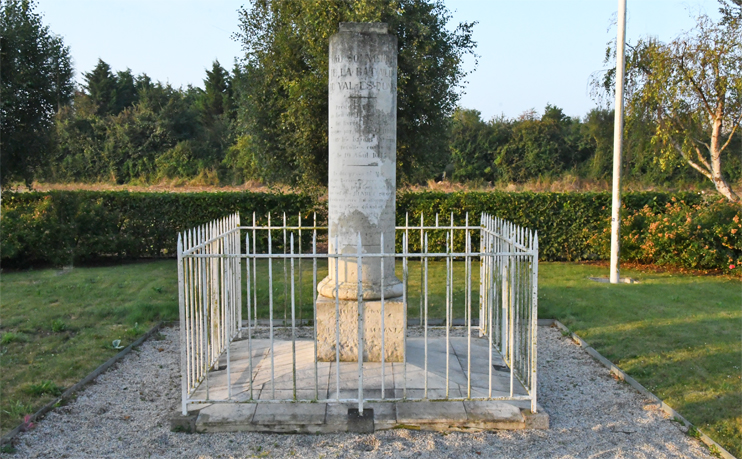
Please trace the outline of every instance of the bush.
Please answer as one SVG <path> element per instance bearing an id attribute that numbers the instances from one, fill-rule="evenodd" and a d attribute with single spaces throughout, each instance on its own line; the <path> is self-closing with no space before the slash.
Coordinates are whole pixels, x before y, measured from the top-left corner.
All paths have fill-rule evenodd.
<path id="1" fill-rule="evenodd" d="M 635 212 L 624 212 L 622 219 L 622 260 L 663 265 L 671 265 L 703 270 L 718 269 L 732 273 L 742 262 L 742 210 L 737 206 L 731 205 L 724 199 L 691 204 L 682 199 L 674 197 L 662 208 L 645 207 Z M 605 228 L 602 235 L 595 238 L 601 248 L 601 254 L 607 258 L 610 248 L 610 228 Z"/>
<path id="2" fill-rule="evenodd" d="M 3 266 L 25 267 L 43 264 L 62 265 L 78 264 L 101 259 L 131 259 L 175 256 L 177 232 L 203 224 L 220 217 L 239 211 L 244 221 L 251 217 L 253 210 L 259 217 L 268 213 L 296 215 L 313 211 L 317 207 L 315 198 L 305 194 L 233 193 L 138 193 L 120 192 L 55 191 L 46 193 L 3 193 L 2 218 L 0 225 Z"/>
<path id="3" fill-rule="evenodd" d="M 252 220 L 252 212 L 264 224 L 267 212 L 272 212 L 274 225 L 285 211 L 290 223 L 294 225 L 300 211 L 308 223 L 312 211 L 318 211 L 319 224 L 326 222 L 326 203 L 306 194 L 234 193 L 151 193 L 59 191 L 46 193 L 4 193 L 0 226 L 3 265 L 21 267 L 42 264 L 66 265 L 82 263 L 103 258 L 128 259 L 175 256 L 177 233 L 237 211 L 241 212 L 243 225 Z M 610 247 L 610 193 L 400 192 L 397 197 L 397 225 L 403 225 L 407 214 L 411 224 L 418 224 L 422 214 L 426 224 L 434 224 L 437 212 L 441 223 L 448 222 L 452 213 L 457 225 L 462 225 L 468 211 L 470 224 L 476 226 L 483 211 L 539 232 L 540 259 L 544 261 L 570 261 L 608 259 Z M 742 214 L 739 206 L 695 193 L 665 193 L 644 192 L 624 194 L 622 214 L 622 260 L 730 272 L 742 263 Z M 445 245 L 445 232 L 430 231 L 431 248 Z M 410 251 L 419 251 L 419 235 L 411 235 Z M 461 233 L 455 242 L 457 251 L 463 248 L 464 237 Z M 472 247 L 478 247 L 478 231 L 472 231 Z M 401 251 L 401 238 L 399 234 L 397 250 Z"/>

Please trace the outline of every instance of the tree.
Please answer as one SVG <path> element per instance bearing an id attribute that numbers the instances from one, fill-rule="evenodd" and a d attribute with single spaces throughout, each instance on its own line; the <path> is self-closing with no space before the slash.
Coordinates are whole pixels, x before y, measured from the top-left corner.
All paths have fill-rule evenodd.
<path id="1" fill-rule="evenodd" d="M 116 98 L 117 80 L 115 76 L 112 72 L 110 66 L 99 58 L 96 66 L 91 72 L 87 72 L 83 74 L 85 82 L 84 88 L 93 103 L 97 107 L 96 112 L 99 116 L 103 116 L 114 113 L 116 109 Z"/>
<path id="2" fill-rule="evenodd" d="M 661 148 L 657 159 L 662 165 L 671 164 L 678 157 L 711 181 L 719 193 L 732 202 L 739 202 L 740 198 L 729 186 L 722 167 L 730 145 L 742 121 L 742 19 L 734 17 L 731 13 L 718 25 L 706 16 L 699 17 L 695 28 L 667 44 L 651 39 L 640 39 L 635 46 L 628 46 L 626 82 L 626 110 L 627 126 L 634 122 L 654 123 L 653 142 Z M 613 91 L 615 74 L 614 69 L 606 74 L 601 83 L 606 95 Z M 610 48 L 605 61 L 615 61 L 615 48 Z"/>
<path id="3" fill-rule="evenodd" d="M 124 71 L 118 71 L 115 78 L 115 88 L 114 93 L 115 97 L 115 101 L 113 113 L 117 114 L 126 108 L 133 106 L 136 102 L 138 98 L 138 93 L 135 82 L 135 78 L 129 68 Z"/>
<path id="4" fill-rule="evenodd" d="M 742 0 L 719 0 L 722 6 L 720 8 L 720 12 L 722 15 L 722 23 L 728 23 L 735 20 L 742 20 Z"/>
<path id="5" fill-rule="evenodd" d="M 217 60 L 214 60 L 211 71 L 206 70 L 207 78 L 204 79 L 204 93 L 202 97 L 202 110 L 205 115 L 212 118 L 219 116 L 225 113 L 230 114 L 232 110 L 231 91 L 231 81 L 229 73 L 223 68 Z"/>
<path id="6" fill-rule="evenodd" d="M 51 32 L 48 26 L 43 25 L 39 14 L 35 12 L 35 6 L 32 0 L 0 0 L 0 184 L 4 187 L 10 186 L 13 181 L 22 180 L 30 184 L 37 169 L 43 165 L 51 147 L 50 142 L 54 112 L 71 99 L 74 89 L 72 79 L 73 72 L 68 47 L 64 46 L 62 39 Z"/>
<path id="7" fill-rule="evenodd" d="M 237 143 L 245 149 L 235 154 L 234 161 L 243 164 L 261 164 L 261 179 L 294 182 L 327 183 L 328 52 L 330 36 L 337 32 L 339 22 L 386 22 L 398 39 L 398 91 L 397 148 L 398 176 L 401 181 L 421 181 L 442 172 L 449 160 L 447 137 L 449 117 L 455 108 L 466 73 L 462 68 L 463 55 L 473 54 L 472 23 L 462 23 L 452 32 L 446 26 L 451 17 L 441 0 L 363 0 L 352 2 L 341 0 L 319 0 L 312 2 L 251 0 L 250 6 L 240 11 L 240 32 L 236 35 L 246 53 L 240 78 L 238 119 L 241 132 Z"/>

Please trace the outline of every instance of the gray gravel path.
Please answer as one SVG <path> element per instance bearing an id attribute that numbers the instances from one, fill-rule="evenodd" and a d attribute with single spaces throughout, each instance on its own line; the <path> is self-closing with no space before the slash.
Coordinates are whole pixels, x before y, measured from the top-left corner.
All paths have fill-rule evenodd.
<path id="1" fill-rule="evenodd" d="M 2 457 L 25 458 L 225 458 L 267 457 L 356 458 L 632 458 L 711 458 L 705 446 L 684 434 L 681 427 L 629 386 L 613 379 L 608 371 L 557 330 L 539 327 L 539 401 L 551 416 L 551 429 L 547 431 L 520 431 L 446 434 L 403 430 L 384 431 L 369 435 L 341 434 L 316 436 L 306 435 L 274 435 L 247 433 L 192 434 L 169 432 L 168 416 L 177 410 L 180 394 L 178 328 L 163 329 L 164 340 L 149 340 L 79 394 L 77 400 L 48 414 L 33 430 L 21 434 L 17 439 L 17 453 Z"/>

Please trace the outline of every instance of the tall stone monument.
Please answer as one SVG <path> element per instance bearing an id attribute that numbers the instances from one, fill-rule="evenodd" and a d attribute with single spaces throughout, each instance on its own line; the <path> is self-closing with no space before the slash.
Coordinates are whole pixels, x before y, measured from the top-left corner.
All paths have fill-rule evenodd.
<path id="1" fill-rule="evenodd" d="M 380 253 L 383 233 L 384 253 L 393 254 L 395 249 L 397 38 L 387 33 L 387 25 L 382 23 L 340 23 L 339 32 L 330 38 L 329 65 L 329 143 L 328 220 L 329 254 L 339 253 L 352 256 L 338 260 L 329 258 L 329 276 L 319 283 L 317 305 L 318 360 L 334 361 L 336 356 L 336 297 L 340 304 L 340 361 L 358 361 L 358 271 L 356 258 L 359 232 L 364 253 Z M 364 329 L 364 361 L 381 361 L 381 305 L 382 273 L 380 257 L 363 258 L 361 274 Z M 405 318 L 401 283 L 394 274 L 394 257 L 384 259 L 384 345 L 385 361 L 402 361 L 404 353 Z"/>

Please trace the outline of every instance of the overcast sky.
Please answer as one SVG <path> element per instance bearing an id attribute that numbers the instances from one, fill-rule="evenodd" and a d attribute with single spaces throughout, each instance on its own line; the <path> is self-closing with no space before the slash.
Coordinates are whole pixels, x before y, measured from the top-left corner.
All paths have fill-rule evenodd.
<path id="1" fill-rule="evenodd" d="M 532 108 L 542 112 L 547 103 L 561 107 L 569 116 L 584 116 L 596 103 L 590 97 L 589 85 L 590 75 L 602 69 L 606 44 L 616 36 L 615 18 L 618 0 L 445 0 L 453 15 L 452 26 L 461 21 L 479 21 L 473 36 L 478 43 L 479 67 L 470 75 L 460 105 L 479 110 L 485 119 L 502 114 L 512 118 Z M 247 0 L 38 0 L 38 9 L 53 32 L 62 36 L 71 49 L 77 81 L 81 82 L 81 73 L 90 71 L 101 57 L 115 70 L 131 69 L 135 74 L 146 73 L 152 78 L 178 86 L 193 85 L 202 87 L 206 70 L 216 58 L 229 70 L 241 52 L 240 45 L 231 39 L 239 24 L 237 11 Z M 699 12 L 718 18 L 718 2 L 714 0 L 628 0 L 627 41 L 649 35 L 668 41 L 692 27 Z M 467 60 L 466 69 L 472 70 L 473 60 Z"/>

